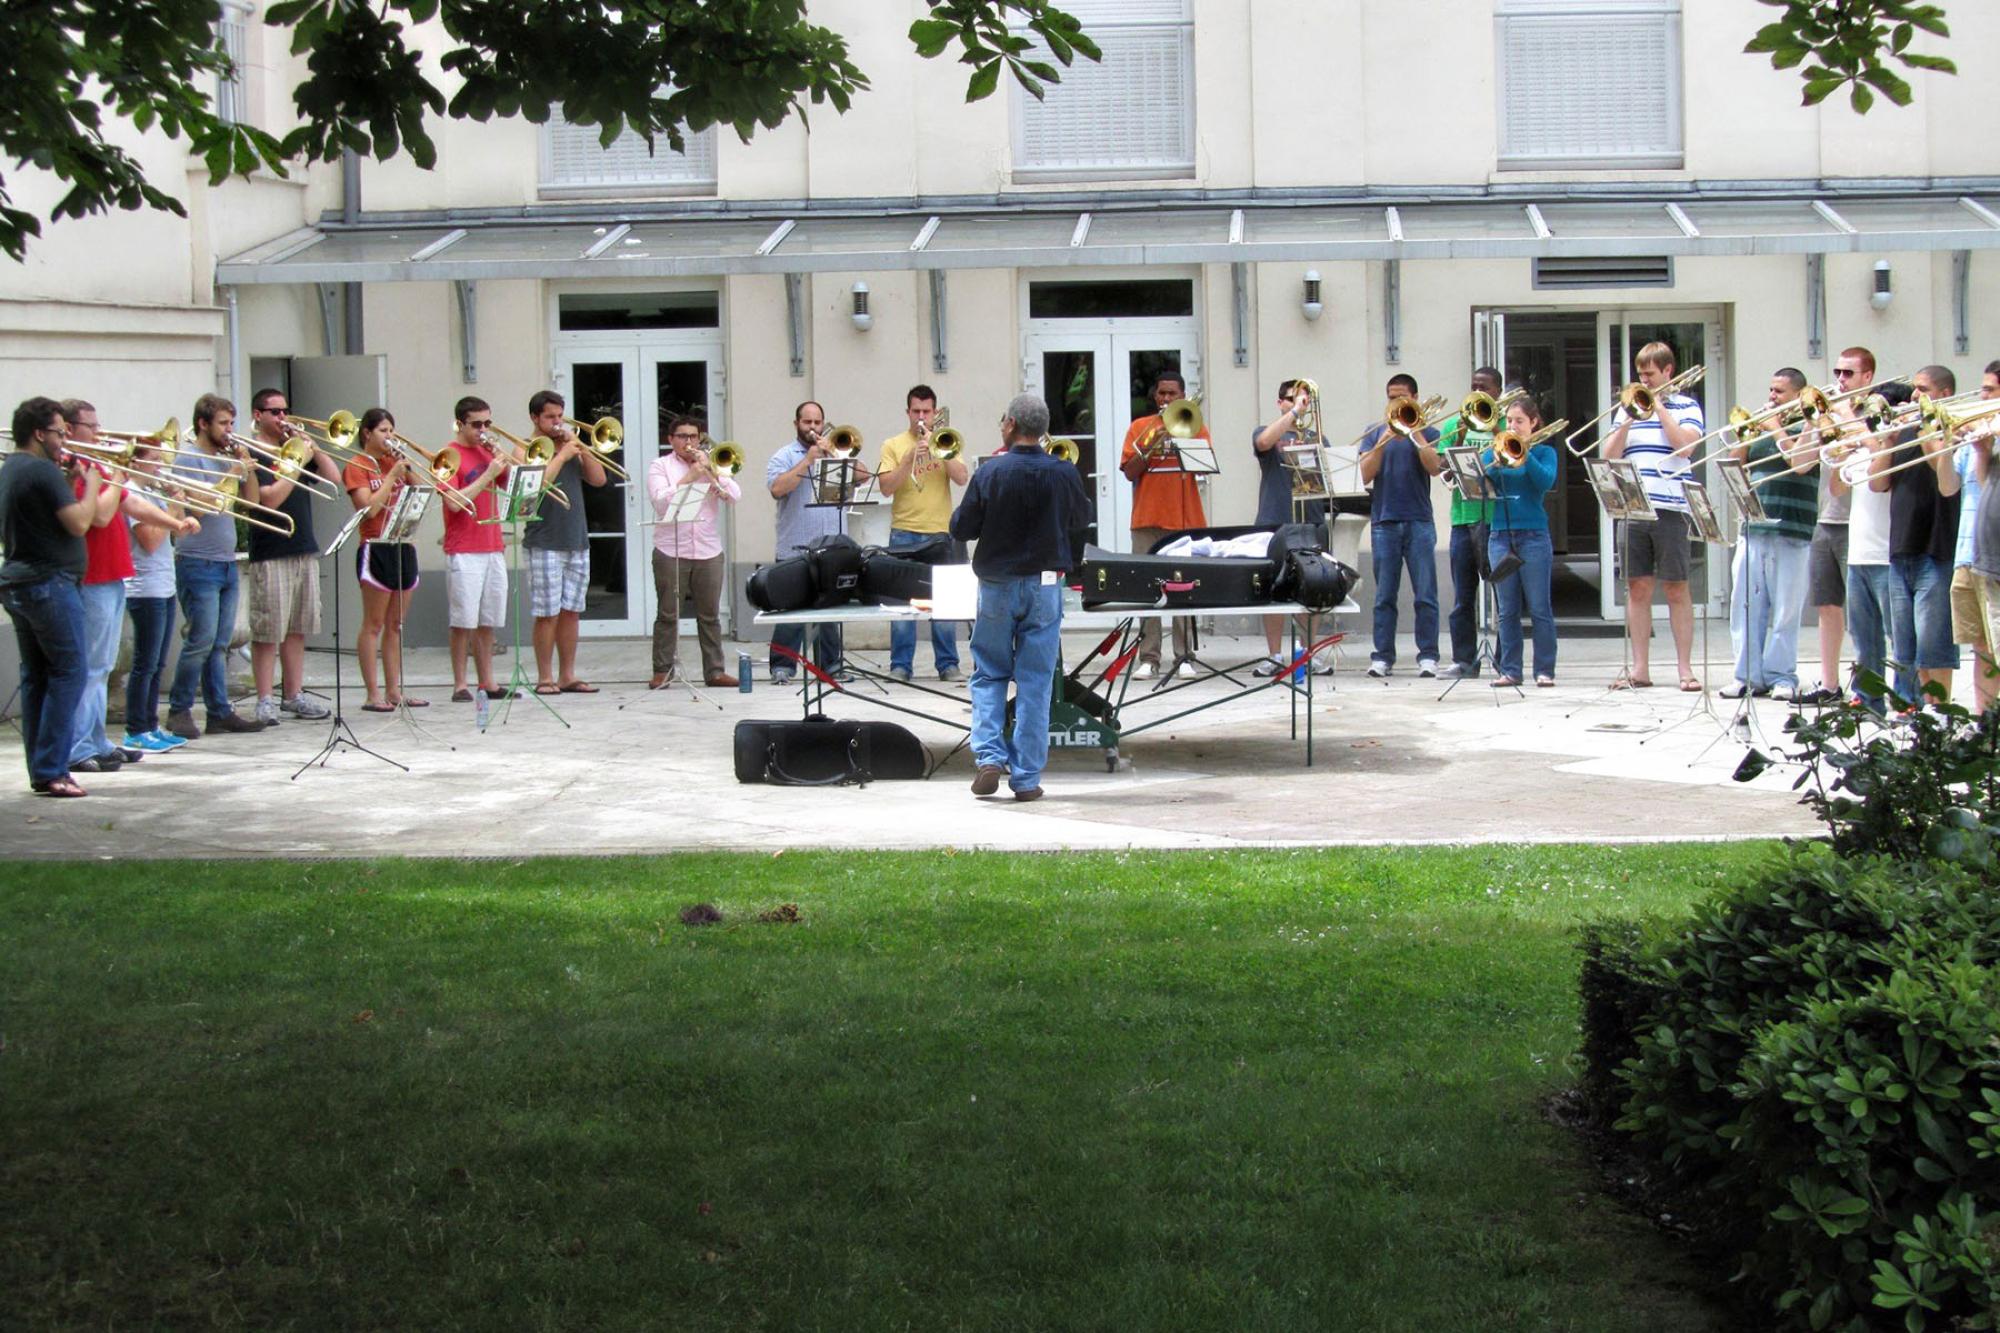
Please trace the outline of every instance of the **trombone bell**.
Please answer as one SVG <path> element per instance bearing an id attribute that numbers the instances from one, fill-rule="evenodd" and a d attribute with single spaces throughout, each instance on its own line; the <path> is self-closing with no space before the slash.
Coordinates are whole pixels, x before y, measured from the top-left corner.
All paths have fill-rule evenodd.
<path id="1" fill-rule="evenodd" d="M 740 473 L 744 460 L 742 447 L 734 442 L 725 441 L 719 443 L 711 442 L 710 455 L 711 462 L 718 472 L 726 472 L 732 475 Z"/>
<path id="2" fill-rule="evenodd" d="M 1047 451 L 1051 456 L 1061 461 L 1076 465 L 1080 462 L 1080 449 L 1074 440 L 1067 437 L 1057 437 L 1048 442 Z"/>

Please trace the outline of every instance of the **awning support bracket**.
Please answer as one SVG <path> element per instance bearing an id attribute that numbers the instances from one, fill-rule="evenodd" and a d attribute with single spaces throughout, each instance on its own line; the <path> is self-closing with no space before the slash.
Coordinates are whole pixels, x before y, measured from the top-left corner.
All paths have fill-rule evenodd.
<path id="1" fill-rule="evenodd" d="M 1825 292 L 1824 255 L 1815 253 L 1806 256 L 1806 310 L 1808 359 L 1817 360 L 1825 356 Z"/>
<path id="2" fill-rule="evenodd" d="M 461 328 L 462 382 L 468 384 L 477 383 L 476 309 L 477 295 L 477 282 L 473 280 L 454 280 L 453 285 L 458 307 Z"/>
<path id="3" fill-rule="evenodd" d="M 1400 364 L 1401 317 L 1400 312 L 1400 260 L 1392 259 L 1384 261 L 1384 306 L 1385 362 L 1391 365 Z"/>
<path id="4" fill-rule="evenodd" d="M 344 296 L 342 285 L 335 283 L 317 283 L 315 287 L 318 295 L 323 339 L 324 355 L 330 358 L 340 354 L 339 322 Z"/>
<path id="5" fill-rule="evenodd" d="M 1233 341 L 1234 366 L 1245 368 L 1248 364 L 1248 296 L 1247 265 L 1239 262 L 1231 264 Z"/>
<path id="6" fill-rule="evenodd" d="M 1966 249 L 1952 252 L 1952 299 L 1955 355 L 1967 355 L 1970 351 L 1970 272 L 1971 252 Z"/>
<path id="7" fill-rule="evenodd" d="M 805 372 L 804 317 L 802 293 L 803 275 L 796 273 L 786 273 L 784 277 L 785 281 L 788 327 L 790 346 L 790 373 L 792 377 L 803 377 Z"/>
<path id="8" fill-rule="evenodd" d="M 930 269 L 929 273 L 931 334 L 933 347 L 932 363 L 934 372 L 943 373 L 949 371 L 949 362 L 947 338 L 946 295 L 946 275 L 943 269 Z"/>

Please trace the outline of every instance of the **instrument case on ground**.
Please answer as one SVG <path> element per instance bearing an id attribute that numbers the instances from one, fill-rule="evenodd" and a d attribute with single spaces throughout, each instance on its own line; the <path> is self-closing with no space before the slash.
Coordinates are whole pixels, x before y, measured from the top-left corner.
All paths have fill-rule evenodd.
<path id="1" fill-rule="evenodd" d="M 1259 604 L 1284 599 L 1278 590 L 1291 553 L 1324 549 L 1324 532 L 1315 525 L 1287 524 L 1213 527 L 1170 533 L 1155 545 L 1155 554 L 1122 554 L 1088 546 L 1078 572 L 1084 607 L 1157 606 L 1200 608 Z M 1272 532 L 1270 550 L 1264 557 L 1212 557 L 1156 554 L 1158 548 L 1184 537 L 1222 541 L 1248 534 Z"/>
<path id="2" fill-rule="evenodd" d="M 738 782 L 806 786 L 860 784 L 882 780 L 921 780 L 928 771 L 928 755 L 910 730 L 887 721 L 842 721 L 815 715 L 803 719 L 738 721 L 734 734 L 734 766 Z"/>

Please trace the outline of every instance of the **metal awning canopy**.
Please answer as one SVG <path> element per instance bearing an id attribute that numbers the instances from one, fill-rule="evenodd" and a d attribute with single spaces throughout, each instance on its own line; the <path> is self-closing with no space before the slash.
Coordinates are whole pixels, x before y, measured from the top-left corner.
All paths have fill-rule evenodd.
<path id="1" fill-rule="evenodd" d="M 1428 199 L 1404 203 L 1315 202 L 1308 198 L 1247 198 L 1237 203 L 1106 197 L 1084 204 L 1033 199 L 904 207 L 763 205 L 763 211 L 643 212 L 609 208 L 601 221 L 556 214 L 539 221 L 530 213 L 413 215 L 305 228 L 219 262 L 215 281 L 223 285 L 519 279 L 646 278 L 823 272 L 1162 265 L 1213 263 L 1654 256 L 1727 256 L 2000 249 L 2000 179 L 1963 190 L 1737 198 L 1694 193 L 1619 201 L 1585 197 Z"/>

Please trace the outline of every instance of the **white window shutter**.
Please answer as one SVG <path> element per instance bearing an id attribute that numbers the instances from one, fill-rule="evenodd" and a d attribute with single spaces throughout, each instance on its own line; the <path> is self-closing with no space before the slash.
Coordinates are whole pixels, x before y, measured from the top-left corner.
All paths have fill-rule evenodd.
<path id="1" fill-rule="evenodd" d="M 1649 11 L 1567 13 L 1543 0 L 1534 13 L 1517 4 L 1498 17 L 1499 165 L 1505 169 L 1617 166 L 1678 167 L 1682 160 L 1680 15 L 1655 5 Z"/>
<path id="2" fill-rule="evenodd" d="M 1080 58 L 1063 71 L 1063 79 L 1039 100 L 1014 87 L 1015 168 L 1019 175 L 1123 176 L 1166 176 L 1190 174 L 1194 165 L 1192 25 L 1188 0 L 1075 0 L 1066 7 L 1081 20 L 1104 55 L 1100 63 Z M 1038 44 L 1037 58 L 1046 58 Z"/>
<path id="3" fill-rule="evenodd" d="M 713 188 L 716 182 L 715 127 L 685 137 L 685 149 L 677 154 L 661 138 L 650 153 L 643 137 L 627 128 L 608 148 L 600 146 L 600 127 L 569 124 L 556 106 L 542 132 L 543 189 L 582 189 L 606 191 L 646 187 Z"/>

